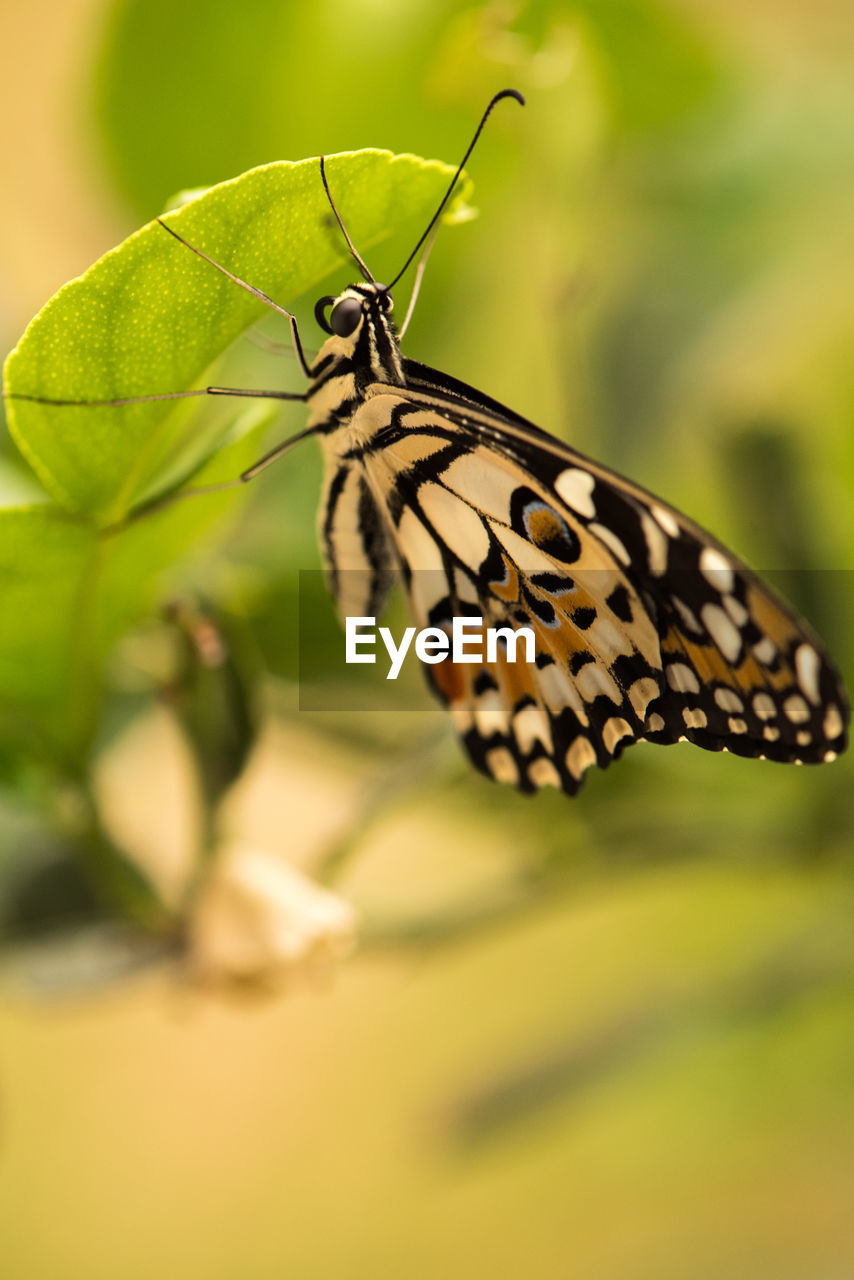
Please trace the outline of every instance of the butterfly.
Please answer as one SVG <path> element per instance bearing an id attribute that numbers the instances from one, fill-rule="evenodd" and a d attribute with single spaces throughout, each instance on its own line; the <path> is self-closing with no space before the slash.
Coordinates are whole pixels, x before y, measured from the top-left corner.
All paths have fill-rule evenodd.
<path id="1" fill-rule="evenodd" d="M 333 201 L 321 160 L 321 175 L 329 202 L 363 279 L 318 301 L 314 316 L 327 337 L 314 363 L 306 363 L 294 317 L 186 241 L 182 243 L 288 317 L 298 359 L 309 381 L 306 393 L 251 393 L 305 401 L 310 412 L 309 425 L 242 475 L 248 480 L 300 440 L 313 436 L 322 446 L 325 473 L 317 527 L 329 586 L 342 618 L 376 616 L 398 574 L 419 627 L 452 631 L 454 617 L 480 618 L 488 627 L 533 630 L 535 661 L 512 661 L 508 645 L 478 663 L 441 660 L 424 668 L 435 693 L 448 708 L 470 761 L 485 775 L 529 793 L 550 785 L 574 795 L 591 765 L 605 768 L 631 744 L 692 742 L 703 748 L 790 763 L 829 762 L 845 749 L 849 707 L 842 681 L 818 637 L 734 555 L 691 520 L 649 492 L 578 452 L 476 389 L 403 355 L 399 333 L 394 324 L 391 290 L 426 243 L 413 292 L 413 302 L 437 224 L 491 110 L 505 96 L 524 102 L 516 90 L 504 90 L 492 99 L 438 211 L 390 287 L 376 281 L 357 252 Z"/>

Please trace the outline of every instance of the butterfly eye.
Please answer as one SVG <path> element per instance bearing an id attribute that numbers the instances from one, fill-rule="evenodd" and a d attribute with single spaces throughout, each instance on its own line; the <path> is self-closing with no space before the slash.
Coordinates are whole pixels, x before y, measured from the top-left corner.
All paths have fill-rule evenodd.
<path id="1" fill-rule="evenodd" d="M 334 307 L 330 316 L 331 331 L 338 336 L 345 337 L 350 336 L 358 326 L 363 313 L 361 304 L 356 298 L 345 298 Z"/>

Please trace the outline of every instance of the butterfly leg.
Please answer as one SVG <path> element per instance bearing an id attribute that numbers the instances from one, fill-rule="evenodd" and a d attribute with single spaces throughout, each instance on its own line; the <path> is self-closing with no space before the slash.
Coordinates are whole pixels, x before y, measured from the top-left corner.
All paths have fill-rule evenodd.
<path id="1" fill-rule="evenodd" d="M 192 486 L 175 490 L 151 500 L 137 508 L 109 531 L 114 532 L 131 524 L 143 517 L 168 507 L 174 503 L 185 498 L 211 495 L 238 489 L 253 479 L 303 440 L 325 433 L 328 429 L 328 423 L 320 423 L 312 426 L 280 443 L 234 479 L 202 486 Z"/>
<path id="2" fill-rule="evenodd" d="M 296 353 L 292 344 L 276 340 L 269 337 L 258 328 L 253 327 L 245 332 L 243 337 L 255 347 L 268 355 L 294 357 Z"/>
<path id="3" fill-rule="evenodd" d="M 219 387 L 212 386 L 183 392 L 162 393 L 105 400 L 82 401 L 46 398 L 19 393 L 5 393 L 4 398 L 62 407 L 118 407 L 155 401 L 172 400 L 211 395 L 272 399 L 305 402 L 307 398 L 306 393 L 294 393 L 282 391 Z M 142 505 L 117 524 L 116 528 L 121 528 L 154 511 L 162 509 L 183 498 L 222 492 L 240 487 L 259 474 L 299 442 L 328 430 L 329 424 L 320 422 L 276 446 L 234 480 L 203 486 L 190 487 L 170 492 Z"/>
<path id="4" fill-rule="evenodd" d="M 176 400 L 211 395 L 257 398 L 266 398 L 306 402 L 307 394 L 272 390 L 263 390 L 210 386 L 185 391 L 157 393 L 109 399 L 87 400 L 78 400 L 43 397 L 16 392 L 3 392 L 3 398 L 60 407 L 119 407 L 150 402 Z"/>

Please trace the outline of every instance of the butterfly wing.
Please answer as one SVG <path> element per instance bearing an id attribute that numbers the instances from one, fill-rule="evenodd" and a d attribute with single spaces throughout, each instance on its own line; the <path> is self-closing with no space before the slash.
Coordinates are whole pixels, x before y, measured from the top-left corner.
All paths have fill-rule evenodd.
<path id="1" fill-rule="evenodd" d="M 523 431 L 509 445 L 520 465 L 533 466 L 594 539 L 603 539 L 615 550 L 626 578 L 639 590 L 660 638 L 662 693 L 647 709 L 643 738 L 660 744 L 686 739 L 704 748 L 792 763 L 817 763 L 832 759 L 845 749 L 849 707 L 842 681 L 816 634 L 742 562 L 698 525 L 648 492 L 555 441 L 526 440 Z"/>
<path id="2" fill-rule="evenodd" d="M 378 506 L 362 469 L 346 463 L 333 448 L 326 448 L 322 496 L 318 510 L 317 532 L 328 586 L 342 617 L 375 616 L 382 608 L 395 577 L 397 561 L 387 530 L 387 522 Z"/>
<path id="3" fill-rule="evenodd" d="M 590 764 L 605 768 L 630 743 L 691 741 L 704 748 L 791 762 L 816 763 L 844 750 L 849 707 L 841 681 L 816 636 L 732 554 L 675 509 L 469 389 L 438 374 L 404 390 L 377 387 L 350 423 L 348 463 L 364 477 L 362 506 L 373 513 L 366 529 L 380 522 L 402 570 L 418 625 L 451 631 L 454 617 L 469 615 L 509 634 L 482 663 L 443 661 L 428 668 L 429 680 L 450 711 L 473 763 L 488 775 L 530 791 L 552 784 L 573 795 Z M 534 661 L 509 661 L 515 631 L 525 627 L 535 635 Z M 371 534 L 365 534 L 360 555 L 369 562 Z"/>

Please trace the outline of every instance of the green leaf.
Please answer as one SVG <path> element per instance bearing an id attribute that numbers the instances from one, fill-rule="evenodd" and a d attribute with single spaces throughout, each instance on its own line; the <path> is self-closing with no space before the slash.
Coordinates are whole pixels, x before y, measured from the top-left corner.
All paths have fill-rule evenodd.
<path id="1" fill-rule="evenodd" d="M 37 315 L 5 366 L 6 393 L 66 400 L 101 400 L 184 390 L 195 386 L 212 361 L 266 310 L 265 305 L 180 244 L 156 223 L 150 223 L 65 287 Z M 103 527 L 121 519 L 141 498 L 161 489 L 180 466 L 187 470 L 212 451 L 218 441 L 198 434 L 196 402 L 155 402 L 122 407 L 54 406 L 13 399 L 9 400 L 9 431 L 50 494 L 69 511 L 85 513 Z M 295 298 L 317 285 L 348 258 L 320 182 L 318 160 L 270 164 L 213 188 L 169 216 L 169 223 L 188 241 L 289 309 Z M 412 246 L 445 190 L 451 170 L 440 163 L 375 150 L 331 156 L 326 166 L 330 185 L 351 235 L 364 255 L 390 237 Z M 296 369 L 291 369 L 291 390 L 301 390 Z"/>
<path id="2" fill-rule="evenodd" d="M 100 706 L 103 666 L 117 638 L 158 601 L 161 574 L 218 519 L 227 495 L 176 504 L 133 524 L 117 534 L 107 536 L 49 504 L 0 510 L 0 591 L 4 605 L 0 617 L 0 737 L 14 749 L 55 764 L 70 775 L 77 772 L 94 733 Z"/>
<path id="3" fill-rule="evenodd" d="M 443 93 L 423 92 L 431 63 L 458 6 L 455 0 L 415 0 L 369 12 L 345 0 L 313 0 L 312 4 L 284 3 L 279 0 L 206 0 L 204 7 L 165 0 L 112 0 L 89 86 L 93 99 L 90 116 L 99 131 L 110 172 L 121 193 L 146 217 L 180 186 L 208 185 L 272 159 L 356 149 L 370 143 L 403 152 L 428 140 L 436 155 L 459 155 L 475 113 L 504 79 L 482 48 L 468 67 L 485 86 L 467 110 L 454 118 Z M 362 70 L 382 67 L 381 81 L 362 81 Z"/>
<path id="4" fill-rule="evenodd" d="M 96 725 L 102 692 L 103 668 L 117 637 L 154 607 L 163 590 L 162 574 L 215 524 L 237 496 L 234 492 L 176 503 L 108 535 L 95 527 L 49 503 L 0 509 L 0 701 L 0 738 L 6 748 L 57 764 L 72 775 L 79 769 Z M 256 405 L 242 416 L 248 428 L 200 472 L 200 483 L 217 482 L 226 474 L 238 473 L 258 453 L 258 437 L 269 421 L 269 411 Z"/>
<path id="5" fill-rule="evenodd" d="M 36 752 L 47 742 L 66 740 L 68 693 L 73 683 L 75 663 L 73 619 L 84 603 L 86 570 L 96 553 L 96 534 L 48 504 L 0 510 L 0 579 L 3 607 L 0 611 L 0 726 L 5 736 Z"/>

